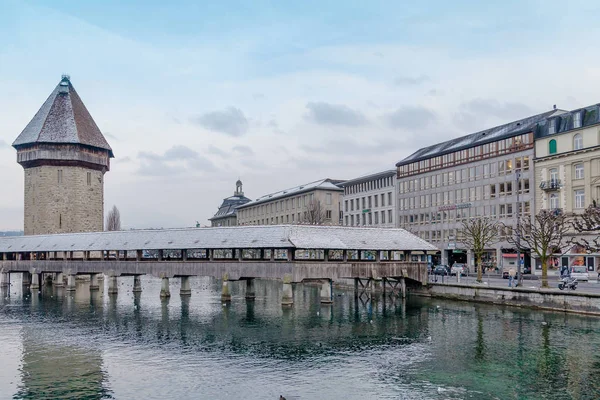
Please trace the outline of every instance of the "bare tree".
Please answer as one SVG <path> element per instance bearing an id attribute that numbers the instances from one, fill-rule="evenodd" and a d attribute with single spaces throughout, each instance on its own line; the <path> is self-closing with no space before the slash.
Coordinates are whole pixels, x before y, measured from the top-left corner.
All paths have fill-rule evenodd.
<path id="1" fill-rule="evenodd" d="M 572 225 L 575 231 L 580 234 L 593 236 L 589 240 L 584 237 L 573 238 L 570 242 L 583 248 L 588 252 L 595 253 L 600 251 L 600 210 L 595 201 L 590 206 L 586 208 L 583 214 L 574 216 L 572 221 Z"/>
<path id="2" fill-rule="evenodd" d="M 485 253 L 485 249 L 497 241 L 498 231 L 498 222 L 486 217 L 470 218 L 462 222 L 462 228 L 460 232 L 461 236 L 460 242 L 464 244 L 467 249 L 472 249 L 476 259 L 477 275 L 477 281 L 482 282 L 482 272 L 483 268 L 482 263 L 483 254 Z"/>
<path id="3" fill-rule="evenodd" d="M 320 201 L 313 200 L 308 203 L 304 212 L 302 223 L 304 224 L 317 225 L 321 225 L 325 222 L 326 218 L 325 212 L 322 207 Z"/>
<path id="4" fill-rule="evenodd" d="M 109 212 L 106 219 L 106 230 L 109 231 L 116 231 L 121 230 L 121 224 L 120 213 L 117 207 L 113 205 L 113 207 Z"/>
<path id="5" fill-rule="evenodd" d="M 541 261 L 542 267 L 542 288 L 548 288 L 548 262 L 555 253 L 561 254 L 571 246 L 565 236 L 568 232 L 570 228 L 569 217 L 562 213 L 555 210 L 541 210 L 538 214 L 534 216 L 533 221 L 529 218 L 522 218 L 519 224 L 514 228 L 513 235 L 508 237 L 508 242 L 516 246 L 518 241 L 517 238 L 520 237 L 521 250 L 531 249 Z"/>

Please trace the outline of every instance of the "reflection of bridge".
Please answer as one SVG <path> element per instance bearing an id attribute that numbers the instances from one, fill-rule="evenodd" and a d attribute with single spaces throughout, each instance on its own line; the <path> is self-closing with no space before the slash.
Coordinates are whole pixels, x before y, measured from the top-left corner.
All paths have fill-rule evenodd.
<path id="1" fill-rule="evenodd" d="M 3 283 L 8 282 L 10 272 L 23 272 L 25 283 L 30 283 L 33 289 L 39 288 L 42 274 L 57 274 L 56 283 L 61 285 L 66 274 L 68 290 L 75 290 L 75 275 L 88 273 L 91 277 L 91 290 L 98 290 L 98 273 L 109 276 L 109 294 L 117 294 L 117 276 L 134 276 L 134 291 L 141 291 L 140 276 L 147 274 L 162 278 L 161 296 L 170 297 L 169 278 L 181 276 L 181 295 L 190 295 L 189 276 L 211 276 L 223 280 L 222 300 L 230 300 L 228 280 L 247 280 L 246 298 L 254 298 L 254 278 L 277 279 L 283 280 L 283 293 L 282 304 L 293 304 L 291 283 L 309 280 L 322 280 L 321 302 L 331 302 L 331 282 L 342 278 L 355 280 L 355 286 L 362 279 L 397 280 L 405 294 L 405 279 L 423 283 L 427 282 L 426 255 L 428 251 L 436 251 L 432 245 L 402 229 L 360 228 L 287 225 L 189 229 L 124 231 L 12 237 L 0 239 L 0 266 Z"/>

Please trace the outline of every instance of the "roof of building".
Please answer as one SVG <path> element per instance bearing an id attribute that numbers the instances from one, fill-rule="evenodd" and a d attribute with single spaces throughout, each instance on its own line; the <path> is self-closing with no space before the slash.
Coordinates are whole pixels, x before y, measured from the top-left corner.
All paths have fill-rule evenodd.
<path id="1" fill-rule="evenodd" d="M 36 143 L 69 144 L 79 144 L 93 147 L 108 150 L 110 157 L 114 157 L 111 147 L 106 140 L 79 96 L 75 90 L 68 76 L 63 76 L 59 83 L 29 123 L 13 143 L 14 147 Z"/>
<path id="2" fill-rule="evenodd" d="M 317 249 L 390 250 L 436 251 L 436 247 L 403 229 L 342 227 L 330 226 L 270 225 L 268 226 L 248 226 L 151 230 L 140 230 L 40 235 L 0 238 L 0 252 L 94 251 L 111 250 L 152 250 L 185 249 L 280 248 Z"/>
<path id="3" fill-rule="evenodd" d="M 396 175 L 396 170 L 388 170 L 379 172 L 366 175 L 343 182 L 338 186 L 345 187 L 360 183 L 371 181 L 377 179 L 388 177 Z"/>
<path id="4" fill-rule="evenodd" d="M 342 180 L 336 180 L 327 178 L 312 182 L 302 185 L 276 192 L 262 196 L 255 200 L 238 207 L 240 209 L 268 202 L 275 200 L 293 196 L 315 190 L 320 190 L 343 191 L 343 189 L 339 185 L 346 181 Z"/>
<path id="5" fill-rule="evenodd" d="M 423 160 L 453 152 L 466 149 L 475 146 L 511 137 L 529 132 L 535 132 L 539 124 L 545 121 L 547 118 L 567 112 L 566 110 L 555 109 L 543 113 L 531 116 L 505 124 L 440 143 L 420 149 L 396 164 L 397 167 L 403 165 Z"/>
<path id="6" fill-rule="evenodd" d="M 574 129 L 578 129 L 600 123 L 600 104 L 595 104 L 586 107 L 562 113 L 554 118 L 547 118 L 539 123 L 536 132 L 536 138 L 540 138 L 563 133 Z M 575 128 L 574 123 L 574 116 L 579 113 L 581 116 L 580 122 L 582 126 Z M 550 121 L 556 120 L 555 127 L 555 133 L 549 133 Z"/>
<path id="7" fill-rule="evenodd" d="M 214 220 L 229 217 L 235 215 L 235 211 L 238 206 L 245 204 L 252 200 L 242 195 L 235 195 L 224 199 L 217 212 L 213 217 L 208 220 Z"/>

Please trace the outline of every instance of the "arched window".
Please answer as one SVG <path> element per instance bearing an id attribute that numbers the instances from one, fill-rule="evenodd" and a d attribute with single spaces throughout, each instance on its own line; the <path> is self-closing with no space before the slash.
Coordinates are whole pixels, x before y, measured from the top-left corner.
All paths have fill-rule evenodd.
<path id="1" fill-rule="evenodd" d="M 555 139 L 551 139 L 549 143 L 549 154 L 555 154 L 557 151 L 557 146 L 556 141 Z"/>
<path id="2" fill-rule="evenodd" d="M 582 135 L 578 133 L 579 134 L 574 135 L 573 141 L 574 145 L 574 150 L 579 150 L 583 148 L 583 140 Z"/>

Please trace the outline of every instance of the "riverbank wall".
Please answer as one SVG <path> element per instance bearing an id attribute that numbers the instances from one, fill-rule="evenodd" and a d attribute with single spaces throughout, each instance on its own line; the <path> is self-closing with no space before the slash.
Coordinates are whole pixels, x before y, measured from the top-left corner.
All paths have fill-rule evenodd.
<path id="1" fill-rule="evenodd" d="M 457 284 L 439 284 L 431 283 L 427 285 L 410 287 L 409 294 L 413 295 L 464 301 L 469 301 L 538 309 L 600 316 L 600 294 L 584 293 L 572 291 L 561 291 L 554 289 L 536 289 L 518 288 L 484 287 L 479 285 Z"/>

